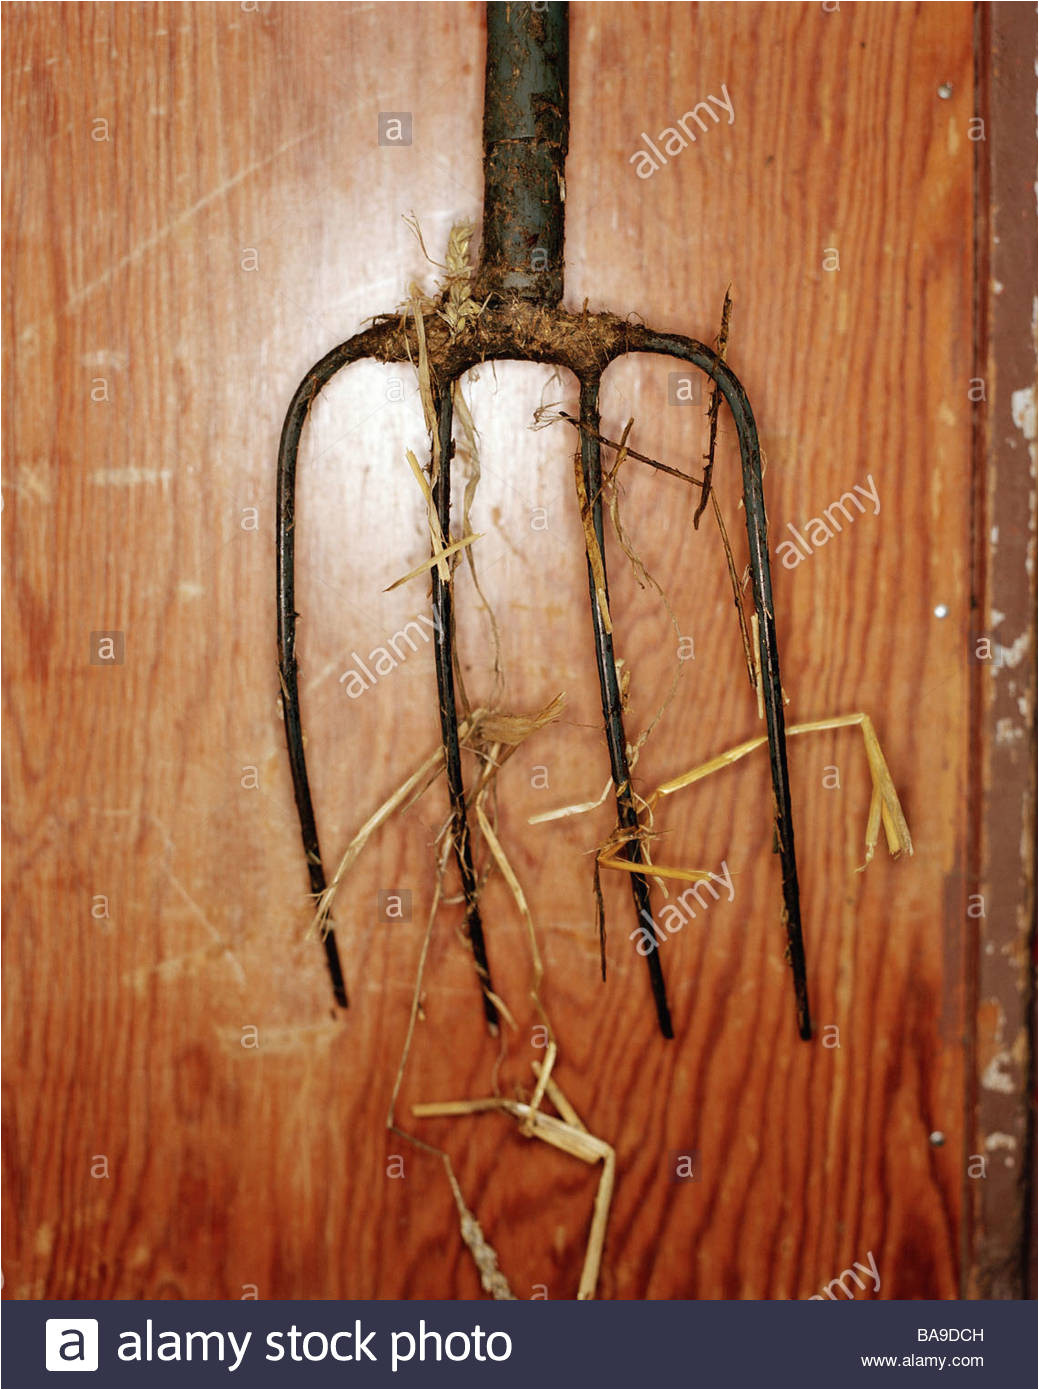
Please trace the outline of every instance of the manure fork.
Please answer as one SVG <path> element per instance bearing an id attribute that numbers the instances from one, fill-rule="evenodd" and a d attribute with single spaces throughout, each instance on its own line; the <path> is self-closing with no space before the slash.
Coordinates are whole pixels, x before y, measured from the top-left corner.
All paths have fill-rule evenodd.
<path id="1" fill-rule="evenodd" d="M 397 312 L 331 350 L 309 371 L 292 399 L 282 431 L 278 463 L 277 544 L 278 648 L 287 744 L 312 894 L 319 896 L 327 889 L 307 774 L 299 704 L 294 596 L 295 480 L 301 431 L 317 394 L 342 367 L 365 358 L 394 363 L 417 362 L 424 350 L 435 413 L 430 474 L 433 504 L 446 545 L 450 538 L 453 385 L 472 368 L 488 360 L 522 360 L 567 368 L 580 386 L 580 474 L 598 554 L 586 526 L 589 589 L 602 709 L 621 836 L 627 837 L 620 853 L 633 864 L 642 864 L 639 813 L 633 793 L 610 619 L 605 561 L 598 401 L 601 375 L 612 360 L 629 353 L 653 353 L 690 362 L 714 382 L 732 412 L 739 444 L 760 666 L 781 869 L 785 924 L 800 1036 L 809 1040 L 811 1031 L 786 752 L 783 703 L 762 489 L 761 456 L 754 418 L 744 388 L 719 354 L 691 337 L 661 333 L 613 314 L 573 313 L 562 306 L 564 271 L 564 170 L 569 138 L 568 7 L 566 3 L 488 3 L 483 135 L 484 201 L 481 255 L 471 291 L 482 310 L 454 325 L 433 310 L 403 322 Z M 433 565 L 432 596 L 439 712 L 452 819 L 453 844 L 464 893 L 466 924 L 488 1024 L 495 1029 L 498 1018 L 481 915 L 461 764 L 454 675 L 452 589 L 445 565 Z M 669 1039 L 673 1030 L 659 950 L 646 955 L 660 1031 Z M 336 999 L 345 1008 L 347 997 L 334 929 L 328 926 L 323 943 Z M 635 869 L 630 876 L 638 923 L 652 921 L 648 877 Z M 699 485 L 706 501 L 710 478 Z"/>

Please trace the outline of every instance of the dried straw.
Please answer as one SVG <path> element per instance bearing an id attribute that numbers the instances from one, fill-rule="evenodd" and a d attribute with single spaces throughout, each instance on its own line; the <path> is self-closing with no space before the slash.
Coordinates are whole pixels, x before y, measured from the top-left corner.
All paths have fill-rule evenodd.
<path id="1" fill-rule="evenodd" d="M 612 633 L 612 624 L 607 596 L 604 561 L 595 529 L 591 506 L 585 485 L 581 456 L 579 452 L 575 455 L 575 479 L 587 555 L 593 576 L 596 599 L 605 632 Z"/>
<path id="2" fill-rule="evenodd" d="M 318 900 L 318 906 L 310 930 L 325 930 L 335 896 L 346 874 L 356 861 L 371 837 L 407 800 L 414 790 L 424 783 L 423 790 L 431 783 L 431 774 L 438 775 L 444 760 L 443 748 L 439 747 L 387 798 L 354 835 L 347 847 L 332 879 Z M 470 735 L 474 725 L 487 712 L 480 709 L 460 725 L 459 733 L 462 743 Z"/>
<path id="3" fill-rule="evenodd" d="M 427 1118 L 469 1115 L 494 1111 L 504 1112 L 520 1121 L 522 1131 L 588 1164 L 603 1163 L 603 1170 L 599 1182 L 577 1297 L 583 1301 L 595 1297 L 615 1179 L 616 1157 L 612 1145 L 588 1132 L 556 1083 L 549 1078 L 547 1062 L 542 1068 L 534 1067 L 540 1081 L 564 1118 L 558 1118 L 538 1109 L 534 1105 L 499 1097 L 415 1105 L 411 1112 L 417 1117 Z M 463 1208 L 457 1186 L 453 1184 L 461 1212 Z"/>
<path id="4" fill-rule="evenodd" d="M 860 712 L 788 726 L 786 733 L 790 736 L 857 726 L 862 731 L 873 787 L 866 834 L 866 859 L 860 871 L 872 860 L 879 836 L 879 825 L 883 824 L 889 850 L 893 857 L 913 853 L 912 840 L 890 772 L 874 727 L 868 715 Z M 650 805 L 736 762 L 767 743 L 767 736 L 759 735 L 736 746 L 662 785 L 649 799 Z"/>
<path id="5" fill-rule="evenodd" d="M 467 534 L 464 538 L 437 549 L 433 555 L 426 561 L 420 564 L 385 588 L 384 592 L 391 592 L 404 584 L 434 568 L 442 568 L 448 558 L 472 545 L 477 540 L 482 538 L 483 533 Z"/>

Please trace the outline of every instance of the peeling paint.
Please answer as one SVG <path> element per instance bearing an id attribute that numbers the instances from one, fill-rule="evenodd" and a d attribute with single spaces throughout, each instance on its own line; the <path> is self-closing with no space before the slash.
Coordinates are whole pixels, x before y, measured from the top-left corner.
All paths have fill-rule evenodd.
<path id="1" fill-rule="evenodd" d="M 1014 424 L 1021 433 L 1028 446 L 1030 461 L 1030 477 L 1035 478 L 1037 474 L 1037 451 L 1036 446 L 1037 424 L 1036 393 L 1034 385 L 1011 392 L 1011 415 Z M 1036 495 L 1033 489 L 1029 494 L 1029 529 L 1031 536 L 1025 555 L 1025 570 L 1030 577 L 1035 573 Z M 1035 305 L 1033 304 L 1033 324 Z"/>
<path id="2" fill-rule="evenodd" d="M 1025 730 L 1010 718 L 1001 718 L 996 721 L 995 736 L 995 742 L 997 746 L 1009 746 L 1025 738 Z"/>
<path id="3" fill-rule="evenodd" d="M 991 997 L 981 1002 L 979 1006 L 979 1022 L 981 1029 L 994 1045 L 998 1047 L 1003 1043 L 1005 1030 L 1005 1014 L 1001 1001 L 995 997 Z"/>
<path id="4" fill-rule="evenodd" d="M 1031 637 L 1030 632 L 1024 632 L 1013 641 L 1012 645 L 1008 647 L 998 642 L 994 643 L 993 660 L 993 675 L 999 669 L 1007 667 L 1016 667 L 1023 659 L 1030 645 Z"/>
<path id="5" fill-rule="evenodd" d="M 1014 424 L 1021 432 L 1028 443 L 1034 446 L 1036 440 L 1037 428 L 1036 394 L 1034 385 L 1011 392 L 1011 413 Z M 1035 451 L 1033 446 L 1031 453 L 1034 459 Z"/>
<path id="6" fill-rule="evenodd" d="M 1013 1060 L 1009 1052 L 1003 1051 L 995 1055 L 982 1075 L 981 1084 L 986 1090 L 1012 1095 L 1016 1094 L 1018 1087 L 1013 1070 Z"/>

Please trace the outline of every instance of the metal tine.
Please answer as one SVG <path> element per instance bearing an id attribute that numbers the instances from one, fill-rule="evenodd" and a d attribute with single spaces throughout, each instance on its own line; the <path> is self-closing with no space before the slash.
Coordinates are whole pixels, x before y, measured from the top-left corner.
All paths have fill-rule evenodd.
<path id="1" fill-rule="evenodd" d="M 717 383 L 734 420 L 740 449 L 744 503 L 755 608 L 758 616 L 759 652 L 771 771 L 776 839 L 781 866 L 787 953 L 792 971 L 799 1036 L 808 1042 L 812 1036 L 789 779 L 786 751 L 785 719 L 767 539 L 767 520 L 763 493 L 760 443 L 752 409 L 743 386 L 729 366 L 708 347 L 682 335 L 656 333 L 642 329 L 632 345 L 633 350 L 671 356 L 695 364 Z"/>
<path id="2" fill-rule="evenodd" d="M 311 405 L 322 388 L 343 366 L 366 356 L 368 350 L 352 339 L 329 352 L 310 371 L 295 392 L 282 429 L 277 466 L 277 507 L 276 530 L 278 641 L 279 672 L 286 737 L 295 796 L 312 895 L 316 901 L 327 888 L 310 791 L 302 729 L 295 648 L 297 614 L 294 604 L 295 484 L 300 436 Z M 334 928 L 330 926 L 324 936 L 323 945 L 335 1001 L 342 1008 L 348 1007 L 348 997 Z"/>
<path id="3" fill-rule="evenodd" d="M 434 566 L 432 572 L 432 597 L 438 701 L 447 780 L 452 811 L 452 830 L 455 854 L 461 878 L 465 903 L 466 927 L 482 991 L 485 1017 L 492 1033 L 498 1034 L 499 1014 L 493 998 L 486 945 L 479 905 L 461 763 L 454 677 L 454 626 L 452 584 L 441 577 L 439 566 Z M 439 472 L 433 481 L 432 494 L 445 542 L 450 532 L 451 477 L 453 406 L 451 380 L 441 389 L 437 409 L 437 423 L 440 461 Z"/>
<path id="4" fill-rule="evenodd" d="M 596 583 L 591 561 L 588 557 L 588 578 L 601 700 L 616 799 L 619 825 L 626 830 L 637 830 L 640 822 L 633 798 L 622 707 L 622 699 L 617 676 L 612 633 L 608 631 L 596 595 Z M 580 405 L 582 474 L 601 559 L 608 608 L 609 595 L 604 542 L 601 453 L 598 437 L 599 423 L 598 401 L 600 378 L 581 381 Z M 671 1039 L 674 1035 L 659 951 L 651 950 L 646 957 L 659 1025 L 664 1038 Z M 632 874 L 631 879 L 633 897 L 639 922 L 653 928 L 648 881 L 642 874 Z M 636 863 L 641 855 L 638 839 L 632 838 L 619 851 Z"/>

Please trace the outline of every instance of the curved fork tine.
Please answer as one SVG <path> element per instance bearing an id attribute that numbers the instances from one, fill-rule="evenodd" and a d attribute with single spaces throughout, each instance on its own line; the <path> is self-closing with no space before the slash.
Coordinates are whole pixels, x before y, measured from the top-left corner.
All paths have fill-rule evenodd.
<path id="1" fill-rule="evenodd" d="M 601 698 L 620 826 L 634 831 L 640 824 L 632 796 L 621 700 L 615 663 L 612 634 L 607 630 L 596 594 L 596 582 L 591 561 L 588 557 L 589 586 Z M 599 428 L 598 400 L 599 380 L 581 381 L 580 414 L 583 427 L 580 432 L 583 479 L 601 559 L 608 606 L 603 529 L 601 454 L 597 435 Z M 665 1039 L 674 1037 L 662 967 L 654 936 L 654 947 L 646 956 L 660 1029 Z M 632 874 L 632 891 L 640 927 L 653 931 L 648 882 L 642 874 Z M 637 840 L 631 840 L 619 851 L 633 862 L 637 862 L 641 852 Z"/>
<path id="2" fill-rule="evenodd" d="M 278 639 L 279 670 L 287 746 L 312 895 L 317 899 L 326 886 L 307 773 L 299 702 L 297 661 L 295 654 L 296 620 L 294 589 L 295 478 L 300 437 L 307 415 L 318 393 L 343 366 L 369 355 L 367 345 L 354 338 L 334 349 L 313 367 L 295 392 L 282 429 L 277 466 L 277 509 L 276 528 Z M 337 1005 L 346 1008 L 348 1001 L 334 928 L 329 927 L 323 941 L 327 964 Z"/>
<path id="3" fill-rule="evenodd" d="M 454 627 L 452 585 L 441 578 L 439 566 L 434 566 L 432 572 L 435 655 L 439 709 L 447 779 L 452 812 L 452 826 L 456 859 L 461 877 L 466 908 L 466 927 L 482 991 L 485 1017 L 493 1035 L 498 1033 L 499 1014 L 491 994 L 491 981 L 474 869 L 461 763 L 454 678 Z M 438 404 L 437 420 L 441 468 L 431 487 L 444 541 L 449 541 L 453 410 L 452 395 L 453 382 L 447 382 Z"/>
<path id="4" fill-rule="evenodd" d="M 744 501 L 755 605 L 759 623 L 759 650 L 775 809 L 775 827 L 781 863 L 788 956 L 792 968 L 799 1033 L 805 1041 L 812 1037 L 786 750 L 785 723 L 767 539 L 767 521 L 763 497 L 760 448 L 753 413 L 743 387 L 728 365 L 707 347 L 688 338 L 639 330 L 632 349 L 670 356 L 693 363 L 717 383 L 729 407 L 736 427 L 741 455 Z"/>

